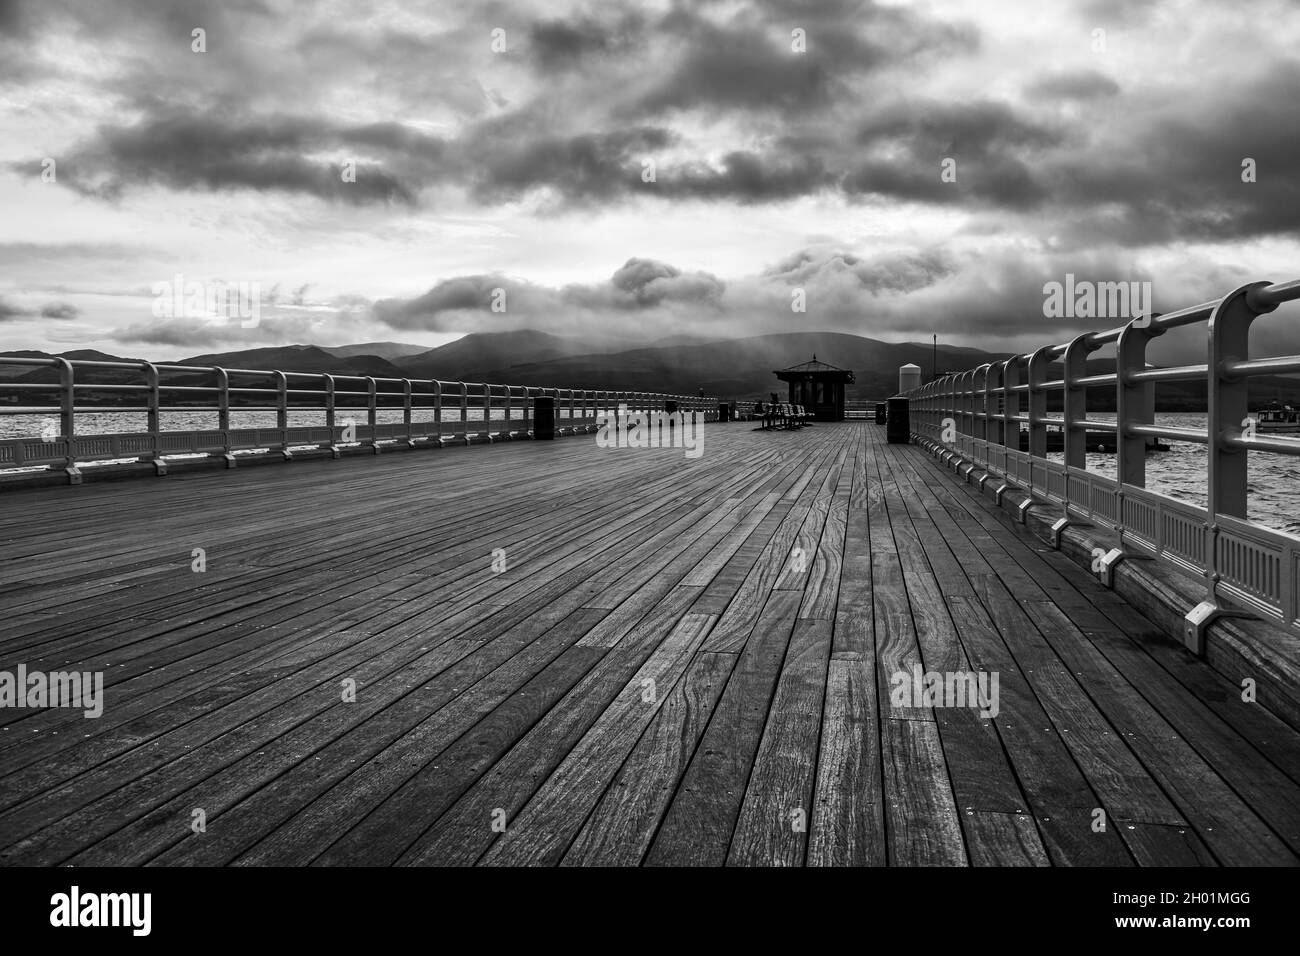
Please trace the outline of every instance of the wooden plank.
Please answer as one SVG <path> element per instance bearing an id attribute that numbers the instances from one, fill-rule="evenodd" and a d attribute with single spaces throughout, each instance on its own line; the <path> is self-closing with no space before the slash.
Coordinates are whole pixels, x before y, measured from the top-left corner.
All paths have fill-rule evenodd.
<path id="1" fill-rule="evenodd" d="M 563 865 L 627 866 L 640 864 L 705 729 L 735 663 L 736 654 L 701 653 L 691 663 L 681 681 L 674 688 L 561 861 Z"/>
<path id="2" fill-rule="evenodd" d="M 713 616 L 687 613 L 683 617 L 540 788 L 482 860 L 485 865 L 533 865 L 558 863 L 576 833 L 683 673 L 716 620 Z"/>
<path id="3" fill-rule="evenodd" d="M 882 721 L 885 790 L 889 797 L 886 807 L 886 823 L 889 842 L 889 860 L 894 865 L 919 866 L 961 866 L 967 864 L 962 831 L 950 785 L 937 726 L 931 721 L 890 718 Z"/>
<path id="4" fill-rule="evenodd" d="M 800 596 L 796 591 L 772 591 L 734 670 L 645 859 L 646 865 L 722 865 L 725 860 L 776 682 L 795 624 Z"/>
<path id="5" fill-rule="evenodd" d="M 832 625 L 830 621 L 800 619 L 796 624 L 771 705 L 728 854 L 728 864 L 750 866 L 762 865 L 803 866 L 807 847 L 807 836 L 814 812 L 813 795 L 820 724 L 826 684 Z"/>
<path id="6" fill-rule="evenodd" d="M 475 863 L 490 847 L 501 831 L 492 830 L 491 821 L 502 817 L 508 826 L 537 790 L 627 684 L 682 617 L 700 589 L 678 587 L 663 604 L 630 631 L 573 690 L 564 696 L 552 709 L 443 815 L 422 833 L 418 831 L 429 819 L 422 816 L 413 828 L 408 815 L 398 812 L 370 815 L 360 839 L 349 833 L 345 843 L 358 858 L 390 860 L 391 850 L 405 844 L 397 862 L 415 865 L 433 864 L 460 865 Z M 399 789 L 399 800 L 414 809 L 421 805 L 420 786 Z M 333 848 L 321 861 L 338 863 L 350 857 L 336 854 Z M 381 839 L 387 849 L 376 858 L 372 839 Z"/>
<path id="7" fill-rule="evenodd" d="M 882 866 L 887 862 L 879 723 L 875 695 L 874 660 L 831 660 L 829 664 L 817 764 L 817 775 L 807 857 L 808 866 Z"/>
<path id="8" fill-rule="evenodd" d="M 988 811 L 964 810 L 962 816 L 963 828 L 969 836 L 969 844 L 972 866 L 1049 866 L 1050 862 L 1031 815 Z"/>

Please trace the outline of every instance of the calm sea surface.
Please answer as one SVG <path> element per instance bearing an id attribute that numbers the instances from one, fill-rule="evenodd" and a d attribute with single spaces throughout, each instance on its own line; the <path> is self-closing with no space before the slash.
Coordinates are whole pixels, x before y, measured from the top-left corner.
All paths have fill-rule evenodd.
<path id="1" fill-rule="evenodd" d="M 1300 535 L 1300 458 L 1252 453 L 1249 464 L 1249 518 L 1262 524 Z M 1150 489 L 1202 507 L 1206 504 L 1207 447 L 1174 441 L 1169 452 L 1149 453 L 1147 461 L 1147 485 Z M 145 431 L 145 413 L 104 412 L 77 415 L 77 433 L 87 435 Z M 216 429 L 217 413 L 205 411 L 162 412 L 161 425 L 166 430 Z M 45 418 L 37 415 L 0 415 L 0 439 L 39 435 Z M 275 427 L 275 412 L 231 412 L 232 427 Z M 1206 427 L 1205 414 L 1157 414 L 1157 425 L 1198 429 Z M 1088 453 L 1086 467 L 1108 477 L 1115 477 L 1115 455 Z M 324 411 L 290 410 L 290 426 L 324 425 Z M 402 410 L 379 410 L 379 423 L 401 423 Z M 443 409 L 445 421 L 459 421 L 459 409 Z M 414 412 L 414 421 L 432 421 L 432 410 Z M 470 420 L 481 420 L 481 411 L 470 410 Z M 364 408 L 355 414 L 357 421 L 365 421 Z M 495 408 L 492 418 L 500 420 L 503 411 Z M 341 422 L 345 416 L 340 412 L 335 420 Z"/>

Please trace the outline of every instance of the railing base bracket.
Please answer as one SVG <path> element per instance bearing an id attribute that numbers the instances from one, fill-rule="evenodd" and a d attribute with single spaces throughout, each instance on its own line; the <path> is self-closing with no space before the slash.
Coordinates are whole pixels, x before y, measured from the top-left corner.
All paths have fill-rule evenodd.
<path id="1" fill-rule="evenodd" d="M 341 448 L 335 444 L 328 446 L 330 452 L 333 459 L 341 459 Z"/>
<path id="2" fill-rule="evenodd" d="M 1051 525 L 1051 544 L 1054 550 L 1060 550 L 1060 541 L 1062 532 L 1066 527 L 1073 526 L 1090 526 L 1087 522 L 1078 521 L 1072 519 L 1067 516 L 1059 519 Z"/>
<path id="3" fill-rule="evenodd" d="M 1019 523 L 1023 525 L 1027 524 L 1027 517 L 1029 509 L 1039 503 L 1034 500 L 1032 496 L 1029 496 L 1017 506 L 1017 519 Z"/>
<path id="4" fill-rule="evenodd" d="M 1100 559 L 1099 576 L 1103 584 L 1108 588 L 1113 588 L 1115 566 L 1127 556 L 1120 548 L 1113 548 Z"/>
<path id="5" fill-rule="evenodd" d="M 227 453 L 222 456 L 227 469 L 232 469 L 237 467 L 237 462 L 233 453 Z"/>
<path id="6" fill-rule="evenodd" d="M 166 476 L 168 472 L 167 469 L 167 463 L 161 459 L 153 459 L 152 463 L 154 466 L 156 476 Z"/>
<path id="7" fill-rule="evenodd" d="M 1003 482 L 1003 484 L 994 490 L 994 500 L 996 505 L 1000 506 L 1002 502 L 1003 494 L 1011 487 L 1010 483 Z"/>
<path id="8" fill-rule="evenodd" d="M 1206 631 L 1218 619 L 1224 617 L 1246 618 L 1253 616 L 1245 612 L 1232 609 L 1226 609 L 1211 601 L 1203 601 L 1194 607 L 1184 618 L 1183 644 L 1197 656 L 1204 656 Z"/>
<path id="9" fill-rule="evenodd" d="M 65 473 L 68 477 L 70 485 L 81 485 L 83 481 L 83 477 L 81 472 L 76 466 L 64 468 Z"/>

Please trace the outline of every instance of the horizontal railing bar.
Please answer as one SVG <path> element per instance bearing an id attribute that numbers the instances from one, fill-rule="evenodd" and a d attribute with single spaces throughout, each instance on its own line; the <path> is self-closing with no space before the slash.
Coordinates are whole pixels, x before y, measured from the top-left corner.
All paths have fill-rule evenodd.
<path id="1" fill-rule="evenodd" d="M 1272 285 L 1250 291 L 1247 296 L 1248 303 L 1259 312 L 1279 305 L 1284 302 L 1300 298 L 1300 279 Z"/>
<path id="2" fill-rule="evenodd" d="M 1130 383 L 1144 382 L 1164 382 L 1193 380 L 1206 378 L 1209 367 L 1205 364 L 1195 365 L 1152 368 L 1130 372 L 1126 377 Z"/>
<path id="3" fill-rule="evenodd" d="M 1300 372 L 1300 356 L 1285 356 L 1281 357 L 1225 362 L 1221 368 L 1226 375 L 1238 377 L 1271 374 L 1283 374 Z"/>
<path id="4" fill-rule="evenodd" d="M 1300 440 L 1288 439 L 1256 434 L 1252 436 L 1238 435 L 1229 433 L 1222 436 L 1221 440 L 1226 446 L 1245 450 L 1264 451 L 1283 455 L 1300 456 Z"/>
<path id="5" fill-rule="evenodd" d="M 1129 424 L 1124 429 L 1126 435 L 1137 437 L 1151 437 L 1202 444 L 1207 444 L 1209 440 L 1207 433 L 1203 431 L 1164 426 Z"/>
<path id="6" fill-rule="evenodd" d="M 1072 383 L 1078 386 L 1090 387 L 1116 384 L 1119 376 L 1115 373 L 1103 373 L 1089 376 L 1084 376 L 1074 380 Z"/>

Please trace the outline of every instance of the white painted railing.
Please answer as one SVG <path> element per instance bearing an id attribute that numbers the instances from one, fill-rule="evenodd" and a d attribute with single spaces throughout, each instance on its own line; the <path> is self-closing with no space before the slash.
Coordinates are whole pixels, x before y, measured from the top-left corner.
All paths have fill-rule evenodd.
<path id="1" fill-rule="evenodd" d="M 0 414 L 45 416 L 44 434 L 0 440 L 0 470 L 32 467 L 63 468 L 73 483 L 80 482 L 79 464 L 126 459 L 152 461 L 164 473 L 166 456 L 222 456 L 233 467 L 235 451 L 269 450 L 291 458 L 291 448 L 327 448 L 337 457 L 343 444 L 355 443 L 379 451 L 385 444 L 467 444 L 533 437 L 535 400 L 544 396 L 553 400 L 557 435 L 596 431 L 598 414 L 625 406 L 632 412 L 664 411 L 672 407 L 710 422 L 718 420 L 717 399 L 646 392 L 536 387 L 182 365 L 1 357 L 0 365 L 57 368 L 59 382 L 0 381 L 0 395 L 44 397 L 44 403 L 0 405 Z M 144 431 L 80 435 L 75 428 L 77 414 L 145 413 Z M 161 415 L 170 412 L 215 412 L 216 429 L 163 430 Z M 77 381 L 78 370 L 123 370 L 139 376 L 140 382 L 113 384 Z M 230 416 L 248 412 L 275 412 L 275 427 L 232 427 Z M 289 425 L 290 412 L 323 413 L 323 425 Z M 104 399 L 117 393 L 141 398 L 144 404 L 107 404 Z M 167 379 L 179 376 L 208 378 L 208 384 L 181 384 Z M 402 413 L 402 422 L 380 423 L 381 412 Z M 86 393 L 95 393 L 96 402 L 85 402 Z"/>
<path id="2" fill-rule="evenodd" d="M 1248 407 L 1248 381 L 1253 376 L 1300 372 L 1300 356 L 1249 358 L 1249 330 L 1253 320 L 1300 296 L 1300 280 L 1277 284 L 1257 282 L 1240 287 L 1223 298 L 1161 316 L 1138 319 L 1108 331 L 1082 334 L 1071 341 L 943 377 L 909 392 L 912 437 L 935 452 L 974 463 L 1042 501 L 1063 507 L 1061 524 L 1080 516 L 1120 534 L 1120 550 L 1153 557 L 1204 582 L 1206 598 L 1186 616 L 1184 635 L 1189 648 L 1203 652 L 1205 627 L 1217 616 L 1246 609 L 1300 634 L 1300 538 L 1247 520 L 1247 454 L 1300 455 L 1300 439 L 1257 434 Z M 1207 506 L 1202 509 L 1145 488 L 1146 440 L 1158 438 L 1208 445 Z M 1208 428 L 1203 430 L 1155 426 L 1152 390 L 1158 382 L 1205 381 L 1208 393 Z M 1148 342 L 1171 329 L 1200 324 L 1209 336 L 1205 364 L 1160 368 L 1146 364 Z M 1085 438 L 1089 432 L 1113 432 L 1117 455 L 1116 480 L 1087 470 Z M 1115 388 L 1116 422 L 1087 418 L 1087 388 Z M 1116 373 L 1088 374 L 1086 363 L 1091 352 L 1115 345 Z M 1048 426 L 1064 431 L 1063 462 L 1047 458 Z M 1063 415 L 1047 416 L 1048 394 L 1063 392 Z M 1019 451 L 1021 425 L 1028 429 L 1028 452 Z M 1054 362 L 1060 362 L 1061 378 L 1048 378 Z"/>

